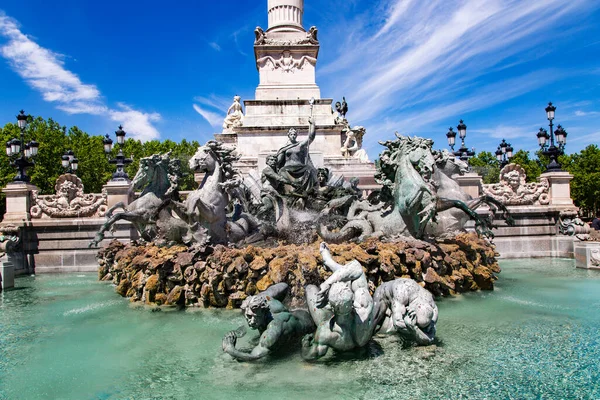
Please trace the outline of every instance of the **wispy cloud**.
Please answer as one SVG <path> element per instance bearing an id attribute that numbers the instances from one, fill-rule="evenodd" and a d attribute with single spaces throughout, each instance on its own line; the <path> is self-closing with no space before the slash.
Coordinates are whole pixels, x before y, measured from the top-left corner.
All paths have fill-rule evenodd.
<path id="1" fill-rule="evenodd" d="M 219 51 L 219 52 L 221 51 L 221 47 L 215 42 L 209 42 L 209 46 L 215 50 L 215 51 Z"/>
<path id="2" fill-rule="evenodd" d="M 224 116 L 223 114 L 215 113 L 217 112 L 210 111 L 194 103 L 193 106 L 194 110 L 204 118 L 211 126 L 219 128 L 223 124 Z"/>
<path id="3" fill-rule="evenodd" d="M 575 116 L 580 117 L 595 115 L 596 115 L 600 114 L 600 112 L 596 111 L 589 111 L 587 112 L 579 110 L 576 110 L 575 112 Z"/>
<path id="4" fill-rule="evenodd" d="M 367 126 L 371 134 L 364 138 L 368 143 L 397 130 L 418 128 L 465 113 L 484 109 L 518 97 L 583 71 L 552 69 L 536 66 L 526 69 L 513 68 L 518 65 L 534 60 L 549 51 L 548 46 L 540 46 L 549 36 L 577 14 L 584 15 L 598 6 L 584 0 L 531 2 L 491 0 L 439 0 L 425 1 L 403 0 L 385 0 L 382 7 L 371 10 L 369 15 L 358 18 L 354 25 L 346 21 L 337 36 L 348 38 L 338 46 L 339 56 L 319 69 L 320 73 L 335 77 L 331 88 L 335 97 L 347 96 L 350 104 L 357 104 L 349 115 L 351 122 Z M 495 133 L 499 137 L 510 133 L 508 129 L 500 129 Z"/>
<path id="5" fill-rule="evenodd" d="M 222 127 L 226 112 L 232 103 L 233 101 L 233 97 L 226 97 L 212 94 L 209 96 L 200 96 L 194 97 L 194 101 L 200 104 L 193 104 L 194 110 L 199 114 L 212 126 L 219 129 Z"/>
<path id="6" fill-rule="evenodd" d="M 63 56 L 41 46 L 21 32 L 17 22 L 0 11 L 0 35 L 5 37 L 9 41 L 0 48 L 0 55 L 6 59 L 13 70 L 24 79 L 27 84 L 41 93 L 44 100 L 55 104 L 57 108 L 71 114 L 87 114 L 105 116 L 124 125 L 126 129 L 135 139 L 148 140 L 159 138 L 160 134 L 151 123 L 160 119 L 160 115 L 155 113 L 145 113 L 118 102 L 116 109 L 112 109 L 107 106 L 99 90 L 95 85 L 82 82 L 78 75 L 65 68 Z"/>

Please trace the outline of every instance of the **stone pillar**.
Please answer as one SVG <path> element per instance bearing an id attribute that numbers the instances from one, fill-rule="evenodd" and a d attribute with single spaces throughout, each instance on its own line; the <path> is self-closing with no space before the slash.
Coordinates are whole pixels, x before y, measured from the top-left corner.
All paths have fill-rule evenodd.
<path id="1" fill-rule="evenodd" d="M 289 30 L 304 31 L 302 23 L 303 15 L 303 10 L 304 0 L 268 0 L 268 31 L 276 30 Z"/>
<path id="2" fill-rule="evenodd" d="M 2 190 L 6 197 L 6 212 L 3 219 L 3 222 L 10 222 L 14 223 L 28 221 L 30 220 L 30 216 L 29 211 L 31 207 L 31 192 L 38 189 L 36 186 L 29 183 L 21 182 L 11 182 L 4 188 Z"/>
<path id="3" fill-rule="evenodd" d="M 549 183 L 549 193 L 550 201 L 549 205 L 554 206 L 558 206 L 575 207 L 572 199 L 570 195 L 570 182 L 573 178 L 573 175 L 565 171 L 558 171 L 554 172 L 547 172 L 542 174 L 539 178 L 546 178 Z"/>
<path id="4" fill-rule="evenodd" d="M 122 202 L 125 207 L 133 200 L 134 193 L 131 186 L 131 182 L 125 181 L 110 181 L 102 187 L 107 193 L 107 205 L 109 209 L 117 203 Z"/>
<path id="5" fill-rule="evenodd" d="M 473 198 L 477 198 L 481 195 L 480 191 L 482 186 L 482 177 L 477 174 L 478 173 L 470 172 L 463 175 L 452 176 L 458 183 L 461 189 L 462 190 Z"/>
<path id="6" fill-rule="evenodd" d="M 14 265 L 9 258 L 8 254 L 5 253 L 0 259 L 0 291 L 5 289 L 14 287 L 14 283 L 15 269 Z"/>
<path id="7" fill-rule="evenodd" d="M 576 268 L 593 269 L 600 269 L 600 242 L 577 242 L 574 246 L 574 252 L 576 263 Z"/>

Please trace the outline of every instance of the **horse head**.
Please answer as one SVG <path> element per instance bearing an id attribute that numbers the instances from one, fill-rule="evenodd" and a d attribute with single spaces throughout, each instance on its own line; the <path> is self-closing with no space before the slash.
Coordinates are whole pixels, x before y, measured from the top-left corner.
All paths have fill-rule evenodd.
<path id="1" fill-rule="evenodd" d="M 204 145 L 199 147 L 195 154 L 190 158 L 189 162 L 189 166 L 192 171 L 212 173 L 215 170 L 216 164 L 219 158 L 216 151 L 217 147 L 219 147 L 219 143 L 211 140 Z"/>
<path id="2" fill-rule="evenodd" d="M 416 137 L 411 138 L 396 134 L 396 135 L 400 140 L 400 144 L 398 147 L 399 157 L 406 157 L 422 177 L 425 181 L 429 181 L 433 174 L 436 162 L 432 150 L 433 142 L 431 139 L 427 139 Z"/>
<path id="3" fill-rule="evenodd" d="M 179 169 L 178 167 L 179 163 L 175 160 L 170 160 L 170 152 L 162 155 L 157 154 L 147 157 L 140 158 L 139 168 L 135 176 L 132 181 L 133 188 L 137 190 L 143 189 L 144 194 L 150 191 L 157 192 L 163 192 L 159 194 L 166 194 L 170 193 L 172 187 L 177 185 L 177 181 Z"/>
<path id="4" fill-rule="evenodd" d="M 469 171 L 469 166 L 466 162 L 461 160 L 445 149 L 440 151 L 434 151 L 434 157 L 436 161 L 436 166 L 438 170 L 443 173 L 449 177 L 451 177 L 454 175 L 463 175 Z"/>

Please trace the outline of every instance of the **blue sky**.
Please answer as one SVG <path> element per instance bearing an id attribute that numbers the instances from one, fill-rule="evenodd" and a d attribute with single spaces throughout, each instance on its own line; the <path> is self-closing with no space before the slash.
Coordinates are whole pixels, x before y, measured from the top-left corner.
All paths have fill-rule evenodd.
<path id="1" fill-rule="evenodd" d="M 445 133 L 462 118 L 468 126 L 466 144 L 478 150 L 494 151 L 503 137 L 517 149 L 536 151 L 536 133 L 540 126 L 548 127 L 544 109 L 550 99 L 557 106 L 555 122 L 563 125 L 568 132 L 567 152 L 574 152 L 600 140 L 600 22 L 600 1 L 572 0 L 516 1 L 504 0 L 347 0 L 343 2 L 305 0 L 304 27 L 318 26 L 321 46 L 316 76 L 323 97 L 337 100 L 345 96 L 349 105 L 349 123 L 367 127 L 364 146 L 374 159 L 381 149 L 377 141 L 392 138 L 395 131 L 435 139 L 435 148 L 447 147 Z M 22 107 L 30 114 L 53 118 L 66 126 L 76 125 L 92 134 L 112 133 L 121 122 L 132 137 L 147 139 L 195 139 L 203 143 L 219 131 L 225 112 L 235 94 L 250 100 L 259 81 L 253 54 L 254 27 L 267 27 L 267 0 L 231 0 L 222 2 L 187 0 L 169 3 L 157 0 L 137 1 L 24 0 L 0 3 L 0 124 L 15 121 L 15 115 Z"/>

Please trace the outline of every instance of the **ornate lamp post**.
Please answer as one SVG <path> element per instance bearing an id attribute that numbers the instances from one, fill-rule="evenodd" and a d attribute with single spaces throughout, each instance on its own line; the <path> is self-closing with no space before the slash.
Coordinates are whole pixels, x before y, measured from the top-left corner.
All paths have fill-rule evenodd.
<path id="1" fill-rule="evenodd" d="M 122 128 L 120 125 L 115 133 L 117 138 L 117 143 L 119 146 L 119 151 L 115 159 L 108 160 L 112 164 L 116 164 L 117 169 L 112 177 L 112 181 L 129 181 L 129 177 L 124 170 L 124 166 L 130 164 L 133 160 L 124 156 L 122 150 L 125 139 L 126 132 Z M 107 133 L 104 139 L 103 138 L 104 149 L 106 153 L 110 153 L 112 149 L 113 142 Z"/>
<path id="2" fill-rule="evenodd" d="M 504 138 L 498 147 L 495 153 L 497 159 L 501 169 L 509 163 L 513 155 L 513 148 L 510 143 L 507 143 Z"/>
<path id="3" fill-rule="evenodd" d="M 39 143 L 34 140 L 26 143 L 24 137 L 26 128 L 28 124 L 27 117 L 22 109 L 17 117 L 18 125 L 21 134 L 20 140 L 15 138 L 14 138 L 6 143 L 6 154 L 10 157 L 21 155 L 10 162 L 14 166 L 19 170 L 17 174 L 13 180 L 13 182 L 30 182 L 30 177 L 26 175 L 26 168 L 30 167 L 34 165 L 33 161 L 29 161 L 28 159 L 37 155 L 39 147 Z"/>
<path id="4" fill-rule="evenodd" d="M 561 125 L 558 125 L 556 131 L 553 131 L 553 121 L 555 114 L 556 107 L 550 102 L 545 109 L 549 121 L 550 131 L 550 135 L 545 129 L 541 128 L 536 135 L 543 155 L 550 157 L 550 162 L 546 167 L 546 171 L 561 171 L 561 166 L 557 161 L 558 156 L 563 155 L 566 142 L 567 132 L 563 129 Z M 548 138 L 550 142 L 548 145 Z"/>
<path id="5" fill-rule="evenodd" d="M 61 158 L 62 167 L 64 168 L 66 173 L 75 174 L 78 168 L 78 160 L 75 156 L 73 151 L 71 150 L 67 150 Z"/>
<path id="6" fill-rule="evenodd" d="M 457 157 L 458 157 L 463 161 L 468 162 L 469 158 L 475 155 L 474 149 L 470 150 L 466 148 L 465 143 L 466 131 L 467 127 L 461 119 L 458 126 L 457 125 L 458 134 L 461 140 L 461 146 L 458 151 L 454 151 L 455 144 L 457 132 L 454 131 L 452 127 L 450 127 L 446 135 L 447 137 L 448 143 L 452 150 L 452 154 Z"/>

